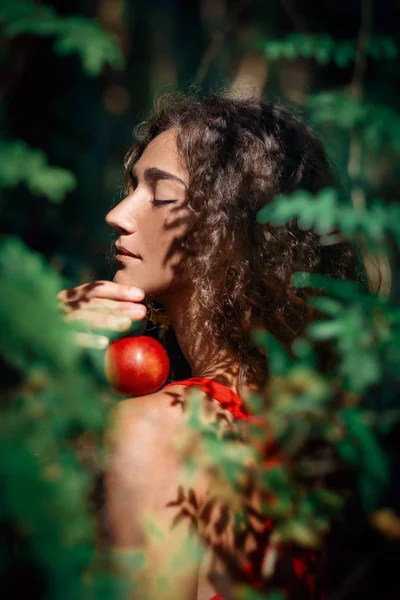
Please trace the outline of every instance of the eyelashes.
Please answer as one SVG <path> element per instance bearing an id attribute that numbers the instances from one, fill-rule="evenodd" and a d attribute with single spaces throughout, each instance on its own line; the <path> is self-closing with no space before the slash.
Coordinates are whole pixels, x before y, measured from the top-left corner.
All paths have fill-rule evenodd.
<path id="1" fill-rule="evenodd" d="M 177 200 L 176 199 L 172 200 L 167 200 L 161 201 L 163 200 L 157 200 L 155 199 L 151 201 L 151 203 L 153 206 L 160 207 L 160 206 L 169 204 L 177 202 Z"/>
<path id="2" fill-rule="evenodd" d="M 127 193 L 131 193 L 135 191 L 138 185 L 138 180 L 131 172 L 129 175 L 129 179 L 126 191 Z M 168 205 L 169 204 L 178 202 L 178 199 L 163 200 L 159 200 L 155 199 L 154 200 L 150 200 L 151 204 L 156 207 L 160 207 L 164 205 Z"/>

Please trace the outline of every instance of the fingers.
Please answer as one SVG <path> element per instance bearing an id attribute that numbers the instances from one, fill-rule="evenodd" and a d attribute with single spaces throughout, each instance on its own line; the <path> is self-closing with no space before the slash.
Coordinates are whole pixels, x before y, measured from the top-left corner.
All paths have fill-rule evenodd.
<path id="1" fill-rule="evenodd" d="M 89 328 L 124 332 L 130 329 L 133 321 L 141 321 L 147 316 L 147 308 L 141 303 L 145 296 L 144 291 L 137 288 L 109 281 L 97 281 L 84 284 L 71 289 L 60 291 L 57 296 L 66 321 L 81 321 Z M 110 339 L 103 335 L 79 332 L 76 336 L 76 343 L 80 346 L 94 348 L 107 348 Z"/>
<path id="2" fill-rule="evenodd" d="M 126 302 L 133 301 L 140 302 L 144 299 L 145 295 L 144 291 L 136 287 L 132 287 L 114 282 L 108 281 L 95 281 L 78 286 L 69 290 L 63 290 L 58 293 L 57 298 L 63 302 L 72 302 L 78 299 L 82 301 L 89 300 L 93 298 L 103 298 L 113 300 L 128 301 Z"/>
<path id="3" fill-rule="evenodd" d="M 90 333 L 76 332 L 74 338 L 77 345 L 81 347 L 88 348 L 103 349 L 107 348 L 109 344 L 109 340 L 106 336 L 91 334 Z"/>
<path id="4" fill-rule="evenodd" d="M 66 314 L 67 314 L 81 310 L 88 310 L 96 312 L 112 312 L 116 315 L 126 316 L 134 320 L 140 320 L 145 318 L 147 313 L 147 308 L 143 305 L 130 302 L 120 302 L 115 300 L 111 300 L 98 298 L 92 298 L 89 303 L 82 302 L 77 305 L 77 303 L 70 303 L 62 304 L 62 308 Z"/>

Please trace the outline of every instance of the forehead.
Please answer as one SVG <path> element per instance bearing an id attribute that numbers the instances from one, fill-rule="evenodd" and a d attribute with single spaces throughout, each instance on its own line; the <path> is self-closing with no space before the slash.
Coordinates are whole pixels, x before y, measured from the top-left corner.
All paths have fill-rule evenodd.
<path id="1" fill-rule="evenodd" d="M 176 132 L 172 129 L 161 133 L 154 138 L 146 147 L 143 153 L 135 166 L 135 170 L 138 174 L 149 168 L 155 167 L 183 179 L 187 184 L 188 180 L 188 173 L 178 149 Z"/>

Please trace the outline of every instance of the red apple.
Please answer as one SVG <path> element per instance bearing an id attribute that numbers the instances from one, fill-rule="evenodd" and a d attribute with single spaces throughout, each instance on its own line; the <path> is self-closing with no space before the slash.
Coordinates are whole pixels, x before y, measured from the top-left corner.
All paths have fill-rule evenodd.
<path id="1" fill-rule="evenodd" d="M 164 384 L 168 377 L 170 366 L 168 355 L 163 346 L 154 338 L 147 336 L 127 337 L 119 339 L 110 344 L 105 353 L 105 372 L 108 380 L 114 390 L 123 395 L 140 396 L 152 393 L 160 389 Z"/>

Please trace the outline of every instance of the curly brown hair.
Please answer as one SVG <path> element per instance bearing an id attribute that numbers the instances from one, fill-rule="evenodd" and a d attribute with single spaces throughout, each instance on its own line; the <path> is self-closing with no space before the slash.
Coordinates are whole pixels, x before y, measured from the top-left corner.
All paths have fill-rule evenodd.
<path id="1" fill-rule="evenodd" d="M 195 223 L 182 242 L 187 254 L 185 269 L 189 269 L 196 292 L 188 323 L 198 334 L 216 340 L 218 348 L 229 347 L 235 352 L 239 362 L 239 389 L 250 381 L 265 385 L 268 373 L 265 355 L 254 345 L 249 334 L 255 327 L 269 330 L 287 349 L 315 315 L 307 300 L 314 291 L 295 288 L 290 279 L 296 271 L 320 273 L 336 278 L 357 279 L 357 253 L 351 243 L 343 241 L 334 245 L 323 245 L 318 235 L 298 228 L 296 219 L 280 227 L 257 223 L 256 214 L 278 194 L 288 194 L 300 188 L 315 194 L 326 186 L 336 186 L 336 180 L 322 144 L 311 130 L 301 119 L 278 106 L 251 99 L 242 100 L 215 95 L 206 98 L 170 97 L 158 105 L 153 116 L 137 128 L 134 145 L 127 155 L 125 164 L 128 183 L 133 167 L 151 140 L 164 131 L 174 129 L 177 134 L 178 146 L 189 173 L 188 204 L 195 216 Z"/>

